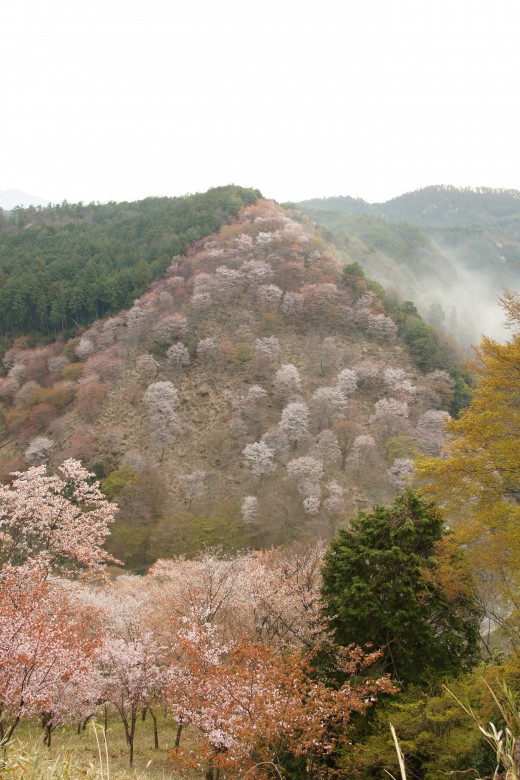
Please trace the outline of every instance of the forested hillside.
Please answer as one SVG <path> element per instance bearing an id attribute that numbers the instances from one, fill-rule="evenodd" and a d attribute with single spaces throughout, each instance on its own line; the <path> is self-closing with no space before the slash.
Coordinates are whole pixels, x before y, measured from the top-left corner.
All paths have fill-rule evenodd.
<path id="1" fill-rule="evenodd" d="M 417 451 L 436 453 L 441 443 L 443 420 L 462 405 L 468 393 L 453 348 L 421 320 L 412 304 L 399 304 L 364 277 L 358 265 L 338 262 L 310 222 L 267 201 L 242 209 L 240 216 L 171 260 L 167 272 L 129 309 L 93 325 L 73 339 L 27 349 L 27 339 L 19 338 L 3 357 L 6 375 L 0 382 L 2 441 L 0 464 L 4 479 L 15 468 L 45 462 L 55 466 L 68 457 L 77 458 L 102 478 L 104 492 L 121 507 L 110 544 L 114 554 L 140 570 L 160 556 L 183 553 L 192 555 L 205 544 L 220 544 L 230 550 L 330 536 L 345 514 L 393 497 L 411 475 L 411 459 Z"/>
<path id="2" fill-rule="evenodd" d="M 349 197 L 332 197 L 302 202 L 299 206 L 327 231 L 326 236 L 352 259 L 360 263 L 370 276 L 398 295 L 414 301 L 428 322 L 455 335 L 466 345 L 476 343 L 483 332 L 504 337 L 497 299 L 504 289 L 518 287 L 520 258 L 520 194 L 515 191 L 457 189 L 453 187 L 429 187 L 379 204 L 371 204 Z"/>
<path id="3" fill-rule="evenodd" d="M 3 355 L 0 383 L 0 732 L 3 774 L 17 778 L 138 777 L 154 780 L 189 770 L 196 777 L 270 776 L 330 780 L 344 775 L 366 780 L 397 770 L 404 755 L 409 776 L 439 780 L 454 772 L 491 776 L 496 768 L 516 765 L 518 638 L 518 336 L 505 346 L 484 338 L 474 367 L 478 381 L 470 407 L 455 420 L 469 392 L 453 346 L 404 302 L 369 279 L 360 265 L 336 254 L 306 216 L 264 200 L 254 200 L 213 233 L 189 245 L 130 307 L 44 344 L 20 335 Z M 508 292 L 503 301 L 512 329 L 520 324 L 519 296 Z M 422 247 L 422 237 L 407 227 L 404 238 Z M 389 734 L 389 721 L 397 727 L 399 754 Z M 410 488 L 419 467 L 422 493 Z"/>
<path id="4" fill-rule="evenodd" d="M 60 333 L 71 335 L 73 329 L 130 306 L 135 298 L 142 294 L 150 282 L 167 269 L 173 256 L 184 251 L 189 244 L 213 232 L 243 206 L 254 203 L 259 196 L 259 191 L 229 186 L 214 188 L 206 193 L 173 198 L 149 198 L 134 203 L 82 204 L 63 204 L 45 207 L 16 208 L 11 212 L 0 212 L 0 330 L 4 344 L 14 336 L 24 334 L 36 340 L 53 338 Z"/>

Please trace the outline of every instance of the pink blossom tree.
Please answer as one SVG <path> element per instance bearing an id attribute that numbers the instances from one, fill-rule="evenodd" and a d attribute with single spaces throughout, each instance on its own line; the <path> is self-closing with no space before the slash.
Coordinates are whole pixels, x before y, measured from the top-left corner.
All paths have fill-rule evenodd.
<path id="1" fill-rule="evenodd" d="M 46 580 L 48 566 L 41 560 L 29 559 L 17 567 L 4 562 L 0 574 L 0 708 L 2 715 L 0 728 L 4 741 L 8 741 L 22 718 L 42 716 L 46 727 L 47 741 L 50 745 L 50 734 L 55 725 L 75 717 L 87 704 L 92 708 L 93 700 L 87 689 L 96 696 L 95 657 L 100 639 L 100 629 L 97 612 L 70 599 L 63 587 Z"/>
<path id="2" fill-rule="evenodd" d="M 15 472 L 11 485 L 0 485 L 0 525 L 1 543 L 0 561 L 17 565 L 37 557 L 53 570 L 69 575 L 79 571 L 97 571 L 103 564 L 114 561 L 113 557 L 103 550 L 102 546 L 109 533 L 109 526 L 115 518 L 117 507 L 106 500 L 100 491 L 98 482 L 91 482 L 92 475 L 75 460 L 69 459 L 59 466 L 56 474 L 48 476 L 45 466 L 32 467 L 27 472 Z"/>
<path id="3" fill-rule="evenodd" d="M 164 682 L 163 666 L 164 662 L 164 650 L 157 643 L 150 632 L 145 632 L 138 636 L 120 638 L 113 636 L 107 638 L 101 651 L 100 666 L 104 681 L 104 699 L 112 705 L 118 712 L 124 727 L 129 750 L 129 763 L 133 767 L 135 733 L 138 716 L 141 710 L 153 704 L 162 690 Z"/>

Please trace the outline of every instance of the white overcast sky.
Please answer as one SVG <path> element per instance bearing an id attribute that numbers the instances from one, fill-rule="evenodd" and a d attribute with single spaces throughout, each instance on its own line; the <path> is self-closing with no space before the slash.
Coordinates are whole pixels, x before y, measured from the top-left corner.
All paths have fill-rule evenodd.
<path id="1" fill-rule="evenodd" d="M 520 79 L 520 0 L 267 0 L 243 0 L 13 0 L 5 4 L 0 15 L 0 48 L 2 121 L 0 127 L 0 190 L 18 188 L 54 201 L 131 200 L 151 195 L 178 195 L 228 183 L 252 186 L 280 201 L 346 193 L 376 202 L 430 184 L 520 188 Z"/>

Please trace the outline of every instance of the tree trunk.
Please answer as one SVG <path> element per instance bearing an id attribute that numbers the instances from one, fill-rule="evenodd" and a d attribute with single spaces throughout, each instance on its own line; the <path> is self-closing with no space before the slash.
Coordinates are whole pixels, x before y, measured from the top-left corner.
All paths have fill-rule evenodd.
<path id="1" fill-rule="evenodd" d="M 157 750 L 159 749 L 158 731 L 157 724 L 157 718 L 152 708 L 148 708 L 153 721 L 154 739 L 154 749 Z"/>
<path id="2" fill-rule="evenodd" d="M 130 767 L 133 767 L 134 751 L 134 743 L 135 731 L 137 716 L 137 712 L 132 712 L 131 719 L 131 725 L 129 733 L 130 757 Z"/>
<path id="3" fill-rule="evenodd" d="M 177 748 L 180 746 L 181 737 L 183 729 L 183 725 L 185 725 L 181 722 L 179 722 L 177 728 L 176 734 L 175 743 L 174 747 Z"/>

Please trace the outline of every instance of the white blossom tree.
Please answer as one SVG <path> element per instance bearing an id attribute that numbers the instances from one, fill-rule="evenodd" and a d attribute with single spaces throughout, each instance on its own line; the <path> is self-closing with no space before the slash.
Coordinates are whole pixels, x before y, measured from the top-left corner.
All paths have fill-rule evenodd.
<path id="1" fill-rule="evenodd" d="M 241 513 L 244 523 L 249 524 L 254 524 L 257 518 L 258 506 L 258 501 L 256 497 L 252 496 L 246 496 L 243 501 L 241 509 Z"/>
<path id="2" fill-rule="evenodd" d="M 51 439 L 45 436 L 38 436 L 31 440 L 24 453 L 25 460 L 31 465 L 39 465 L 47 461 L 51 452 L 55 445 Z"/>
<path id="3" fill-rule="evenodd" d="M 308 408 L 304 402 L 294 402 L 288 404 L 282 411 L 279 427 L 284 431 L 293 444 L 293 449 L 295 449 L 299 441 L 307 435 L 309 423 L 309 412 Z"/>
<path id="4" fill-rule="evenodd" d="M 335 421 L 344 417 L 347 409 L 347 401 L 340 387 L 325 387 L 319 388 L 313 393 L 312 400 L 312 404 L 313 410 L 320 428 L 325 427 L 330 428 Z"/>
<path id="5" fill-rule="evenodd" d="M 171 445 L 180 427 L 180 423 L 176 408 L 178 401 L 178 394 L 172 383 L 168 381 L 160 381 L 150 385 L 144 395 L 143 401 L 147 410 L 149 427 L 151 437 L 157 446 L 161 449 L 164 456 L 164 450 Z"/>
<path id="6" fill-rule="evenodd" d="M 173 344 L 167 351 L 166 355 L 168 362 L 173 368 L 178 369 L 188 366 L 190 363 L 190 355 L 188 349 L 184 344 L 179 342 L 180 343 Z"/>
<path id="7" fill-rule="evenodd" d="M 283 400 L 288 400 L 291 396 L 300 394 L 302 388 L 300 376 L 297 367 L 292 364 L 283 364 L 276 373 L 273 382 L 274 392 L 277 397 Z"/>
<path id="8" fill-rule="evenodd" d="M 345 396 L 353 393 L 356 391 L 358 382 L 358 375 L 356 371 L 352 369 L 345 368 L 337 375 L 337 385 Z"/>
<path id="9" fill-rule="evenodd" d="M 262 478 L 265 475 L 274 472 L 276 468 L 275 457 L 275 453 L 264 442 L 255 442 L 249 444 L 244 448 L 242 453 L 246 464 L 251 470 L 253 474 Z"/>

